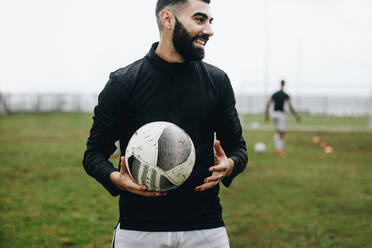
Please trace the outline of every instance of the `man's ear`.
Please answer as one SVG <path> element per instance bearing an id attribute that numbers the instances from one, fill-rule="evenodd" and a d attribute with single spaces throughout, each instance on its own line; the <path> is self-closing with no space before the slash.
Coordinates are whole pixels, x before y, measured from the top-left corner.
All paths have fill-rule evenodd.
<path id="1" fill-rule="evenodd" d="M 168 10 L 165 9 L 159 13 L 159 16 L 162 24 L 165 29 L 169 29 L 170 30 L 172 29 L 174 24 L 173 23 L 175 18 L 173 14 Z"/>

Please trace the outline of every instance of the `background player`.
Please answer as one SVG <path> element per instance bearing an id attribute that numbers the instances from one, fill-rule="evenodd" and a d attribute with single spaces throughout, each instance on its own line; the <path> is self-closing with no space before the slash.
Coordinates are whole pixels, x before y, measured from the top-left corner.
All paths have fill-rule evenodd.
<path id="1" fill-rule="evenodd" d="M 268 101 L 266 106 L 265 117 L 266 122 L 268 122 L 270 118 L 269 115 L 269 108 L 271 103 L 274 102 L 274 111 L 272 115 L 272 119 L 275 127 L 276 133 L 275 131 L 274 137 L 275 151 L 278 156 L 283 156 L 284 154 L 283 150 L 284 144 L 284 139 L 286 128 L 286 117 L 284 109 L 284 104 L 287 103 L 291 112 L 295 117 L 298 122 L 300 121 L 300 117 L 294 109 L 290 100 L 289 95 L 284 92 L 285 81 L 283 79 L 280 84 L 281 84 L 280 90 L 276 92 L 272 95 Z"/>

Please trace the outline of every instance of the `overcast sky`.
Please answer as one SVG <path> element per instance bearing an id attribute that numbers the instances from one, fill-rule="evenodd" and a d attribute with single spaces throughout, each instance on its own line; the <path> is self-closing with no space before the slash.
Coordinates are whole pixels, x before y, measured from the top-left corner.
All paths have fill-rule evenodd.
<path id="1" fill-rule="evenodd" d="M 227 72 L 237 93 L 257 93 L 276 90 L 281 79 L 286 79 L 288 83 L 287 90 L 294 94 L 336 94 L 371 95 L 372 89 L 372 0 L 212 0 L 211 7 L 214 18 L 213 27 L 215 34 L 207 44 L 205 61 L 214 64 Z M 110 72 L 129 64 L 145 55 L 153 42 L 159 41 L 154 12 L 156 0 L 32 0 L 2 0 L 0 4 L 0 91 L 9 92 L 97 93 L 104 87 Z"/>

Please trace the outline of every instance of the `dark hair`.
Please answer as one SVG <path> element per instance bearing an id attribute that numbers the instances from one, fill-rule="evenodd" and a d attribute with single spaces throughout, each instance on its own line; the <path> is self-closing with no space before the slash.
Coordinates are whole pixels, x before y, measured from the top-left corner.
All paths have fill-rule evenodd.
<path id="1" fill-rule="evenodd" d="M 285 80 L 281 80 L 281 86 L 284 86 L 285 84 Z"/>
<path id="2" fill-rule="evenodd" d="M 158 0 L 156 6 L 155 13 L 157 20 L 159 28 L 161 27 L 161 21 L 160 23 L 159 13 L 166 7 L 170 5 L 174 5 L 172 6 L 178 5 L 180 6 L 185 4 L 190 0 Z M 210 2 L 210 0 L 199 0 L 209 4 Z"/>

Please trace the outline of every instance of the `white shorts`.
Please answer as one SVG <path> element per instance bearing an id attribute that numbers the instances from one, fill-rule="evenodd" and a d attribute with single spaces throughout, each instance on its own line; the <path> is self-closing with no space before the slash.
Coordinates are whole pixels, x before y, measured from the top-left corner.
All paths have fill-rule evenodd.
<path id="1" fill-rule="evenodd" d="M 149 232 L 128 230 L 120 229 L 120 222 L 114 231 L 112 248 L 229 248 L 229 242 L 225 227 L 191 231 L 173 232 Z"/>
<path id="2" fill-rule="evenodd" d="M 276 131 L 283 132 L 287 131 L 286 130 L 286 116 L 284 112 L 280 111 L 276 111 L 272 113 L 272 118 Z"/>

